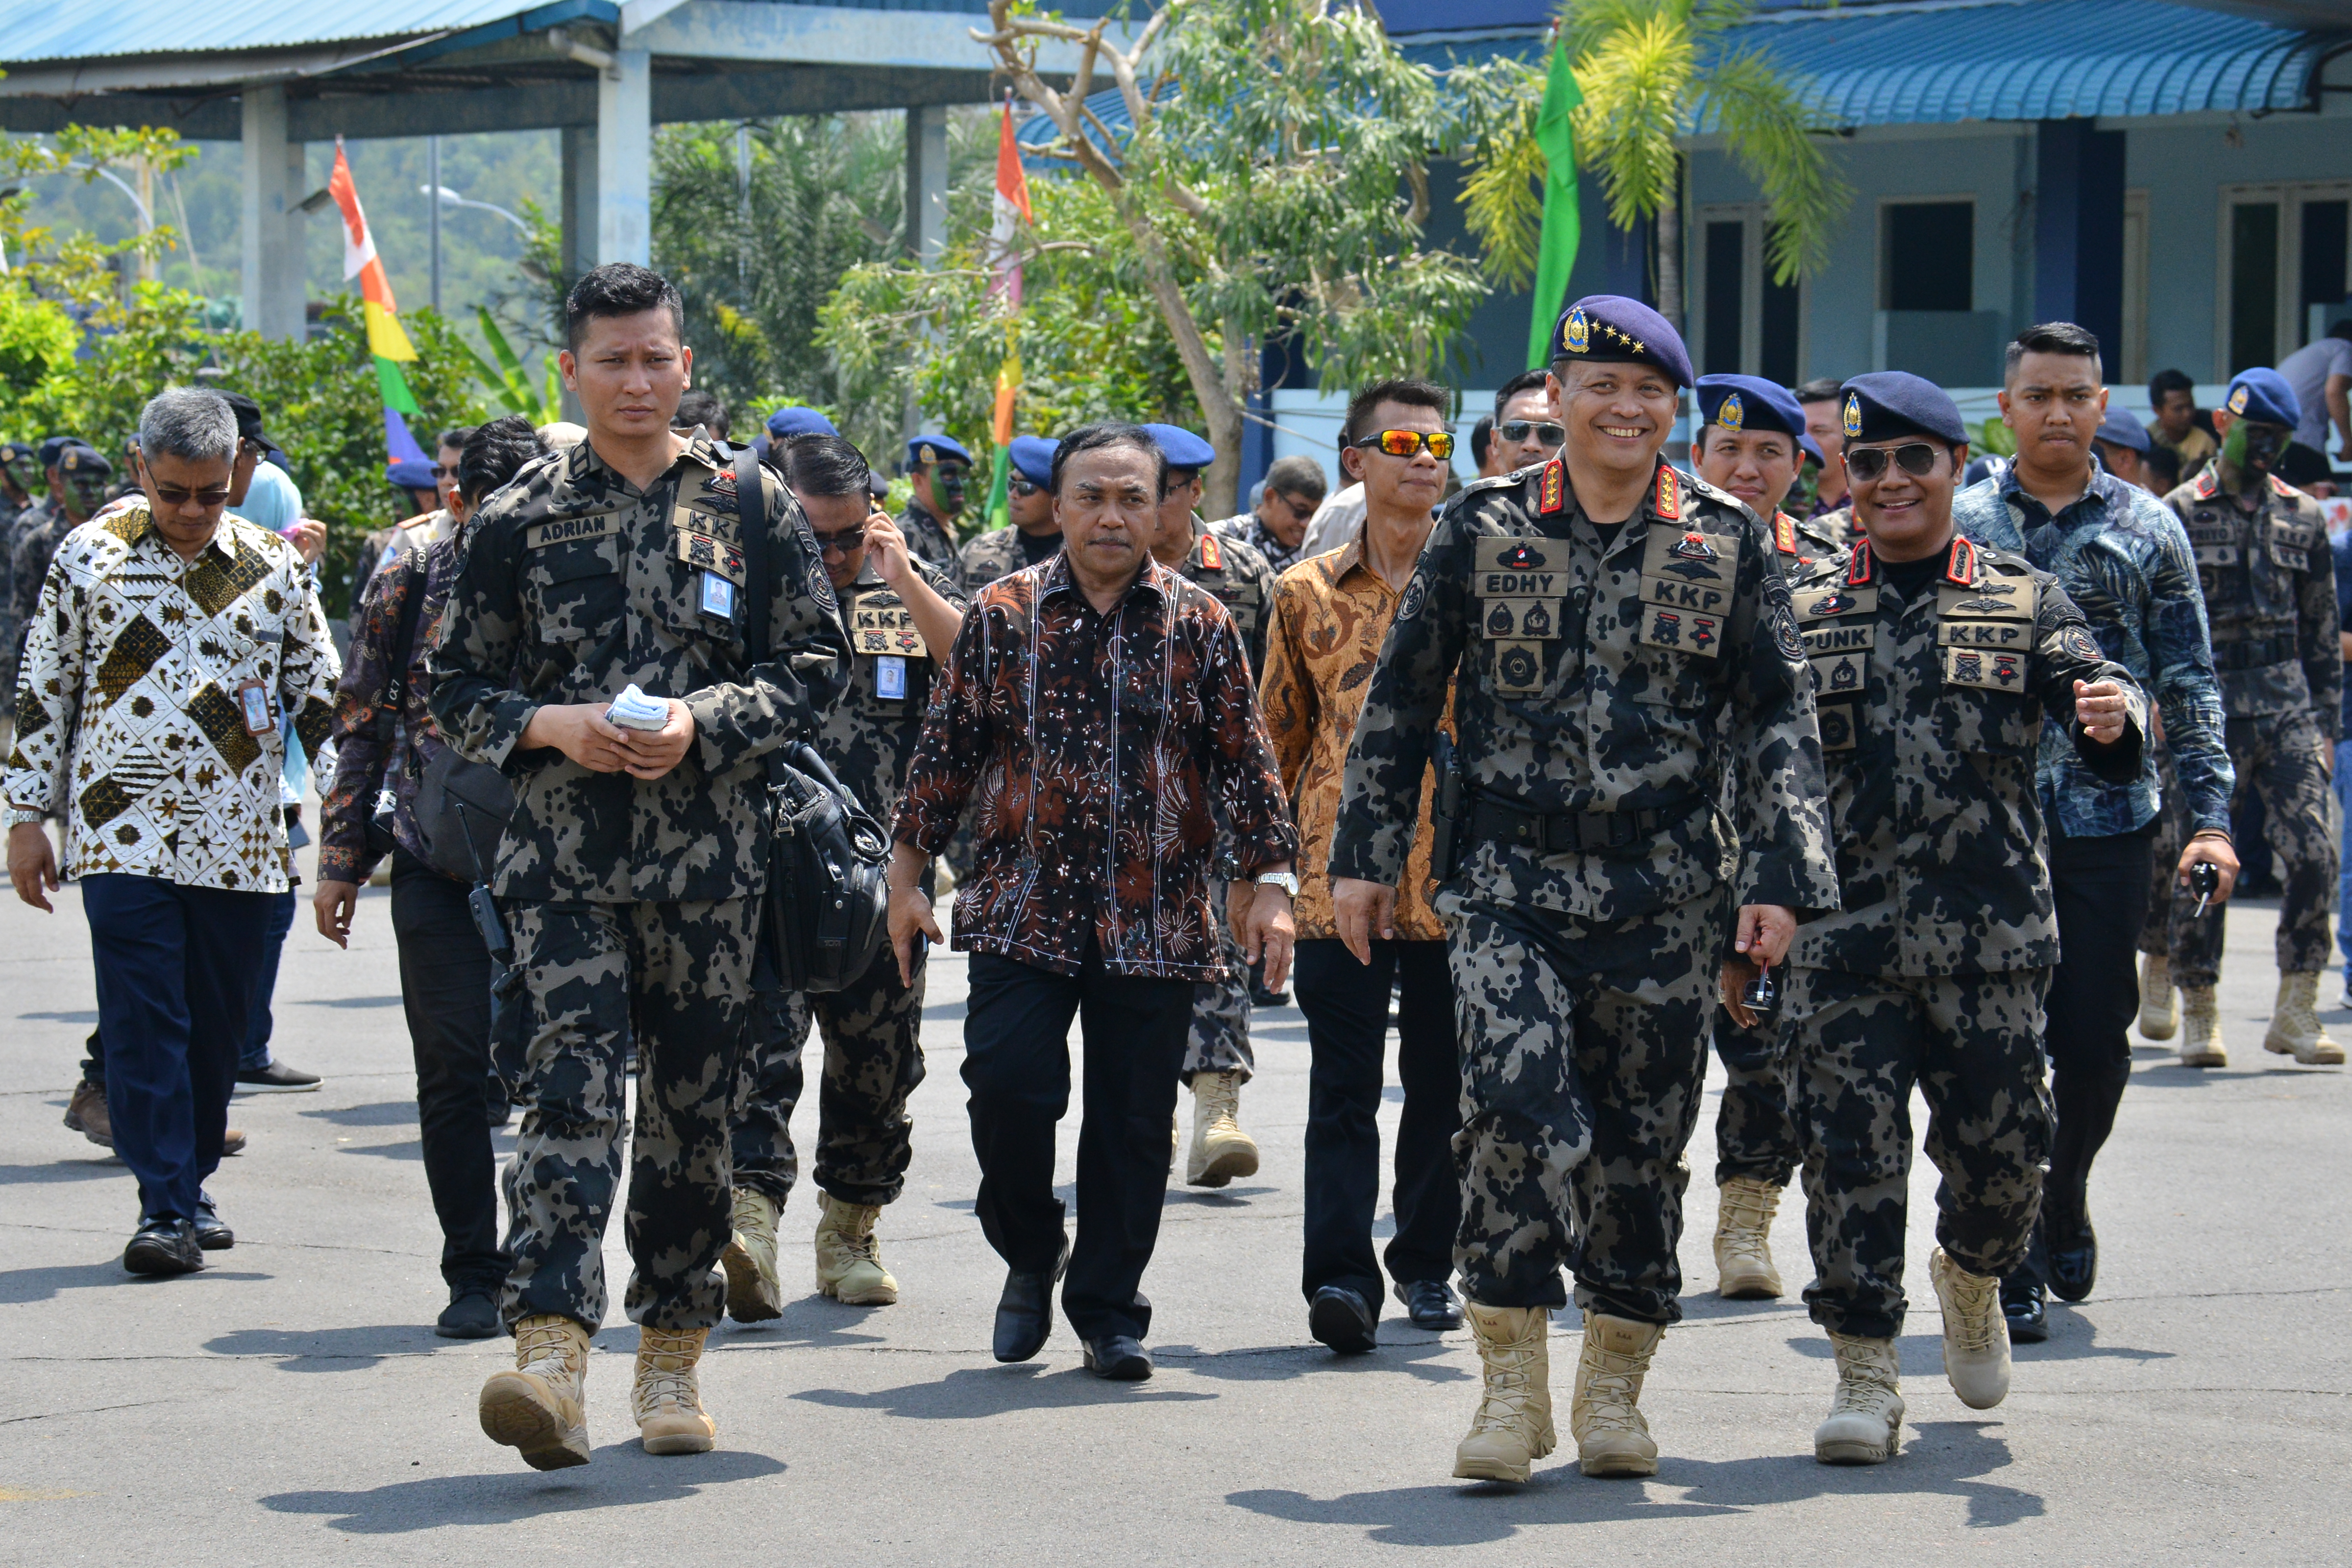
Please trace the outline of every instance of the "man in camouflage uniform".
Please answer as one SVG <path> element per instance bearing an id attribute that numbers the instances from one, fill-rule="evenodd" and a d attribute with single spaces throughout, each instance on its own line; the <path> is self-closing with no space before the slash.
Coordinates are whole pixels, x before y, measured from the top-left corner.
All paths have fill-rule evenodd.
<path id="1" fill-rule="evenodd" d="M 2337 889 L 2340 829 L 2332 783 L 2335 742 L 2340 737 L 2343 672 L 2331 549 L 2321 507 L 2273 472 L 2301 413 L 2294 391 L 2273 369 L 2240 372 L 2213 416 L 2222 447 L 2202 471 L 2165 499 L 2185 525 L 2198 559 L 2224 714 L 2224 736 L 2240 793 L 2251 786 L 2262 798 L 2284 889 L 2274 948 L 2280 984 L 2263 1048 L 2311 1066 L 2341 1064 L 2345 1049 L 2326 1035 L 2316 1016 L 2317 982 L 2329 954 L 2328 914 Z M 2218 900 L 2199 918 L 2195 895 L 2176 884 L 2170 915 L 2171 977 L 2182 994 L 2182 1065 L 2216 1068 L 2227 1062 L 2214 994 L 2222 951 L 2225 909 Z"/>
<path id="2" fill-rule="evenodd" d="M 606 1310 L 601 1240 L 622 1176 L 623 1061 L 633 1045 L 640 1065 L 626 1219 L 633 1271 L 625 1309 L 642 1328 L 632 1406 L 649 1453 L 703 1452 L 716 1435 L 700 1405 L 694 1366 L 726 1295 L 715 1266 L 730 1236 L 728 1125 L 738 1087 L 767 856 L 765 758 L 789 741 L 812 735 L 843 688 L 846 637 L 803 516 L 779 479 L 749 464 L 767 533 L 768 579 L 756 596 L 747 581 L 738 475 L 708 443 L 674 436 L 668 425 L 691 368 L 676 289 L 644 268 L 612 263 L 589 272 L 570 291 L 562 372 L 583 403 L 588 438 L 530 465 L 485 504 L 428 663 L 434 719 L 457 752 L 509 773 L 517 799 L 492 874 L 531 1012 L 526 1069 L 532 1098 L 506 1180 L 513 1218 L 501 1313 L 517 1336 L 517 1370 L 492 1377 L 479 1398 L 483 1429 L 541 1469 L 588 1462 L 583 1386 L 588 1340 Z M 627 688 L 640 689 L 667 710 L 659 731 L 621 730 L 604 715 Z M 765 617 L 772 656 L 751 663 L 745 635 L 752 616 Z"/>
<path id="3" fill-rule="evenodd" d="M 1434 900 L 1448 927 L 1464 1068 L 1463 1221 L 1455 1252 L 1486 1369 L 1485 1397 L 1455 1458 L 1458 1477 L 1518 1482 L 1554 1444 L 1545 1331 L 1571 1266 L 1586 1322 L 1570 1421 L 1587 1475 L 1653 1475 L 1656 1451 L 1636 1401 L 1663 1329 L 1679 1318 L 1682 1158 L 1701 1102 L 1714 973 L 1736 898 L 1736 948 L 1777 963 L 1800 913 L 1836 907 L 1822 800 L 1825 791 L 1802 647 L 1765 528 L 1737 501 L 1658 460 L 1691 374 L 1686 352 L 1670 325 L 1638 300 L 1595 295 L 1563 310 L 1553 334 L 1553 410 L 1567 434 L 1560 457 L 1539 468 L 1472 484 L 1449 504 L 1422 555 L 1374 671 L 1348 761 L 1330 862 L 1340 934 L 1361 960 L 1371 936 L 1389 937 L 1423 768 L 1450 682 L 1469 795 L 1463 853 Z"/>
<path id="4" fill-rule="evenodd" d="M 35 493 L 44 481 L 36 449 L 22 442 L 0 443 L 0 692 L 7 693 L 0 701 L 0 758 L 7 755 L 13 738 L 13 704 L 21 628 L 15 611 L 11 561 L 16 524 L 36 505 Z"/>
<path id="5" fill-rule="evenodd" d="M 908 1100 L 925 1075 L 919 1036 L 926 970 L 902 984 L 894 954 L 885 949 L 859 979 L 833 994 L 764 992 L 756 997 L 751 1093 L 733 1120 L 734 1234 L 720 1261 L 728 1275 L 728 1310 L 740 1322 L 781 1316 L 776 1226 L 798 1172 L 789 1122 L 804 1084 L 801 1056 L 814 1019 L 822 1031 L 824 1050 L 814 1177 L 824 1194 L 814 1240 L 818 1290 L 849 1306 L 897 1302 L 899 1285 L 882 1262 L 875 1229 L 881 1208 L 899 1197 L 912 1151 Z M 807 518 L 849 625 L 853 668 L 848 696 L 827 715 L 814 746 L 878 825 L 890 822 L 922 724 L 934 667 L 952 645 L 966 600 L 944 574 L 913 557 L 893 521 L 872 507 L 868 466 L 855 446 L 839 437 L 809 434 L 781 447 L 779 468 Z"/>
<path id="6" fill-rule="evenodd" d="M 1232 866 L 1230 836 L 1222 825 L 1211 886 L 1213 914 L 1223 947 L 1224 979 L 1200 983 L 1181 1078 L 1194 1095 L 1193 1137 L 1185 1152 L 1186 1184 L 1213 1188 L 1256 1173 L 1259 1148 L 1237 1123 L 1239 1091 L 1255 1071 L 1249 1033 L 1254 984 L 1253 967 L 1240 951 L 1227 913 Z M 1234 622 L 1254 676 L 1263 669 L 1276 574 L 1254 547 L 1210 531 L 1196 510 L 1202 489 L 1201 472 L 1214 460 L 1214 450 L 1203 438 L 1177 426 L 1150 424 L 1144 426 L 1168 457 L 1168 489 L 1159 507 L 1159 529 L 1150 547 L 1155 559 L 1214 595 Z"/>
<path id="7" fill-rule="evenodd" d="M 954 520 L 965 510 L 971 460 L 969 451 L 952 438 L 943 435 L 921 435 L 907 443 L 907 468 L 913 479 L 912 496 L 898 520 L 898 528 L 915 555 L 952 579 L 958 574 Z"/>
<path id="8" fill-rule="evenodd" d="M 1915 1084 L 1932 1110 L 1926 1148 L 1943 1175 L 1930 1275 L 1942 1303 L 1946 1373 L 1964 1405 L 1988 1409 L 2006 1396 L 2010 1346 L 1999 1281 L 2023 1258 L 2032 1230 L 2053 1121 L 2043 1079 L 2042 998 L 2059 949 L 2042 816 L 2032 783 L 2044 711 L 2064 724 L 2085 764 L 2114 780 L 2138 778 L 2147 709 L 2138 687 L 2106 657 L 2057 581 L 2024 559 L 1954 536 L 1951 503 L 1967 457 L 1966 429 L 1951 399 L 1916 376 L 1888 371 L 1847 382 L 1845 469 L 1868 540 L 1798 570 L 1790 584 L 1812 669 L 1840 878 L 1840 911 L 1805 923 L 1792 947 L 1782 1042 L 1803 1163 L 1815 1281 L 1803 1294 L 1833 1344 L 1840 1378 L 1830 1416 L 1815 1432 L 1815 1457 L 1827 1463 L 1879 1463 L 1895 1455 L 1902 1415 L 1897 1357 Z M 1740 999 L 1756 968 L 1738 961 L 1725 964 L 1722 995 L 1743 1024 L 1754 1016 Z"/>
<path id="9" fill-rule="evenodd" d="M 966 543 L 958 555 L 961 585 L 970 593 L 1050 557 L 1061 548 L 1061 531 L 1054 515 L 1050 484 L 1055 441 L 1034 436 L 1020 436 L 1009 442 L 1008 527 L 989 531 Z"/>
<path id="10" fill-rule="evenodd" d="M 76 439 L 61 443 L 47 467 L 52 484 L 49 499 L 22 514 L 11 537 L 10 557 L 12 640 L 8 651 L 12 657 L 20 657 L 50 563 L 67 535 L 104 506 L 105 493 L 112 475 L 112 466 L 102 454 Z"/>
<path id="11" fill-rule="evenodd" d="M 1785 1289 L 1769 1250 L 1769 1232 L 1781 1194 L 1794 1173 L 1800 1152 L 1769 1027 L 1742 1028 L 1719 1006 L 1714 1016 L 1714 1046 L 1727 1075 L 1716 1128 L 1718 1209 L 1713 1246 L 1720 1295 L 1739 1300 L 1779 1298 Z M 1843 542 L 1813 518 L 1795 519 L 1781 509 L 1803 461 L 1819 460 L 1820 449 L 1806 428 L 1806 410 L 1788 390 L 1764 378 L 1738 374 L 1700 376 L 1694 388 L 1700 422 L 1690 450 L 1693 473 L 1737 499 L 1770 527 L 1770 560 L 1784 576 L 1842 550 Z"/>

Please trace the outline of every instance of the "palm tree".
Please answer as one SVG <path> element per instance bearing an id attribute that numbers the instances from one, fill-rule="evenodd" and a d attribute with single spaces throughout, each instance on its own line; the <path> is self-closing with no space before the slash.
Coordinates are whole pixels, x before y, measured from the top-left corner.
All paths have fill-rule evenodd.
<path id="1" fill-rule="evenodd" d="M 1720 133 L 1731 156 L 1764 194 L 1771 213 L 1766 252 L 1776 281 L 1784 284 L 1820 265 L 1853 194 L 1832 169 L 1817 135 L 1832 125 L 1761 46 L 1739 40 L 1734 32 L 1753 13 L 1752 0 L 1563 0 L 1557 26 L 1583 100 L 1572 119 L 1577 163 L 1598 174 L 1612 223 L 1630 232 L 1644 218 L 1654 219 L 1656 283 L 1661 311 L 1680 329 L 1684 318 L 1679 210 L 1686 139 L 1697 133 Z M 1531 69 L 1524 79 L 1524 111 L 1478 149 L 1463 198 L 1493 270 L 1505 282 L 1524 288 L 1535 259 L 1544 160 L 1533 132 L 1544 78 Z"/>

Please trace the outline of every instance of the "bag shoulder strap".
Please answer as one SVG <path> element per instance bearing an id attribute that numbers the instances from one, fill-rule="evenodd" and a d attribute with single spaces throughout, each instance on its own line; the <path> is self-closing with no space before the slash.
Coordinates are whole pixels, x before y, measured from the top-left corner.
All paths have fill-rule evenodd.
<path id="1" fill-rule="evenodd" d="M 735 453 L 733 464 L 739 523 L 745 564 L 746 618 L 745 634 L 746 647 L 751 663 L 764 663 L 771 646 L 769 563 L 770 542 L 762 472 L 756 453 L 747 446 Z"/>
<path id="2" fill-rule="evenodd" d="M 420 551 L 405 553 L 394 569 L 402 573 L 404 598 L 393 645 L 394 659 L 376 706 L 376 721 L 380 731 L 387 735 L 404 710 L 405 696 L 415 656 L 425 583 Z"/>

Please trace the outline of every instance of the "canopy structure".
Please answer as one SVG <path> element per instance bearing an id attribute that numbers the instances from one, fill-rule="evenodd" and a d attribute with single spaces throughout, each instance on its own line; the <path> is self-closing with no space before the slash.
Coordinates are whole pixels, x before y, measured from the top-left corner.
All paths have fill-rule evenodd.
<path id="1" fill-rule="evenodd" d="M 918 255 L 935 255 L 945 242 L 946 105 L 990 100 L 989 57 L 970 33 L 987 20 L 983 0 L 553 0 L 536 5 L 504 0 L 120 0 L 102 7 L 59 6 L 54 0 L 0 0 L 0 130 L 46 132 L 71 124 L 164 126 L 192 139 L 241 140 L 244 151 L 244 303 L 246 322 L 277 337 L 303 331 L 302 225 L 308 221 L 303 149 L 308 142 L 555 128 L 562 131 L 565 273 L 606 261 L 649 259 L 652 126 L 662 122 L 894 108 L 908 110 L 910 237 Z M 1075 0 L 1068 15 L 1100 16 L 1101 0 Z M 1076 67 L 1048 50 L 1040 64 L 1055 72 Z"/>

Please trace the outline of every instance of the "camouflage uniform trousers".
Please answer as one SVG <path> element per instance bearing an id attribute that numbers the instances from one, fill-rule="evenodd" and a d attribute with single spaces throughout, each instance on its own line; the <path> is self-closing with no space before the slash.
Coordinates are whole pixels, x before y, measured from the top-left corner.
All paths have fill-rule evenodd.
<path id="1" fill-rule="evenodd" d="M 1714 1179 L 1718 1186 L 1736 1177 L 1755 1178 L 1784 1188 L 1791 1179 L 1801 1154 L 1790 1108 L 1786 1083 L 1777 1058 L 1774 1030 L 1769 1023 L 1755 1029 L 1741 1029 L 1719 1005 L 1714 1010 L 1714 1049 L 1725 1070 L 1726 1081 L 1716 1125 L 1717 1162 Z"/>
<path id="2" fill-rule="evenodd" d="M 919 966 L 912 987 L 900 984 L 895 954 L 886 947 L 857 982 L 839 992 L 812 996 L 798 993 L 764 993 L 754 997 L 751 1010 L 751 1088 L 730 1130 L 735 1184 L 764 1192 L 781 1205 L 789 1198 L 799 1169 L 788 1123 L 803 1088 L 803 1051 L 814 1020 L 824 1042 L 814 1174 L 818 1187 L 847 1205 L 887 1205 L 900 1196 L 911 1156 L 910 1095 L 926 1076 L 919 1036 L 927 969 Z"/>
<path id="3" fill-rule="evenodd" d="M 2179 874 L 2178 864 L 2188 837 L 2180 806 L 2180 785 L 2169 747 L 2159 742 L 2155 744 L 2161 794 L 2152 846 L 2153 861 L 2148 907 L 2137 946 L 2142 954 L 2168 956 L 2170 952 L 2170 900 Z"/>
<path id="4" fill-rule="evenodd" d="M 1801 1149 L 1809 1237 L 1817 1278 L 1803 1292 L 1812 1321 L 1843 1334 L 1891 1339 L 1902 1330 L 1907 1195 L 1914 1145 L 1910 1105 L 1915 1083 L 1930 1107 L 1926 1152 L 1940 1171 L 1937 1240 L 1961 1268 L 1979 1275 L 2007 1276 L 2024 1261 L 2039 1208 L 2053 1123 L 2042 1047 L 2048 969 L 1937 978 L 1885 977 L 1800 968 L 1791 973 L 1780 1042 Z"/>
<path id="5" fill-rule="evenodd" d="M 607 1310 L 601 1242 L 620 1185 L 625 1135 L 631 1139 L 625 1236 L 634 1268 L 624 1303 L 630 1321 L 673 1331 L 715 1327 L 724 1306 L 724 1282 L 714 1268 L 731 1231 L 728 1129 L 740 1082 L 760 900 L 744 899 L 690 902 L 507 901 L 505 905 L 534 1026 L 526 1058 L 530 1103 L 505 1176 L 513 1263 L 500 1305 L 509 1324 L 529 1314 L 561 1313 L 596 1329 Z M 624 1133 L 624 1060 L 634 1039 L 639 1062 L 635 1129 Z"/>
<path id="6" fill-rule="evenodd" d="M 2330 776 L 2335 749 L 2310 712 L 2226 720 L 2224 737 L 2241 793 L 2251 785 L 2263 802 L 2268 837 L 2280 869 L 2283 892 L 2275 944 L 2276 963 L 2281 973 L 2321 971 L 2330 958 L 2329 917 L 2337 896 L 2341 823 Z M 2196 899 L 2176 884 L 2170 889 L 2168 932 L 2174 983 L 2182 987 L 2214 985 L 2221 963 L 2227 906 L 2211 906 L 2201 920 L 2194 918 Z"/>
<path id="7" fill-rule="evenodd" d="M 1463 1066 L 1463 1128 L 1453 1142 L 1464 1203 L 1454 1257 L 1467 1296 L 1485 1306 L 1564 1306 L 1561 1268 L 1572 1268 L 1580 1309 L 1664 1324 L 1680 1321 L 1678 1247 L 1688 1174 L 1684 1154 L 1697 1121 L 1704 1084 L 1707 1021 L 1727 894 L 1720 890 L 1640 919 L 1598 922 L 1531 908 L 1468 901 L 1450 887 L 1437 895 L 1436 910 L 1446 921 Z"/>
<path id="8" fill-rule="evenodd" d="M 1213 915 L 1228 973 L 1223 981 L 1196 983 L 1193 1012 L 1181 1078 L 1188 1087 L 1197 1072 L 1234 1072 L 1244 1083 L 1254 1075 L 1254 1056 L 1249 1037 L 1251 1009 L 1249 964 L 1227 921 L 1227 883 L 1213 879 L 1210 885 Z"/>

